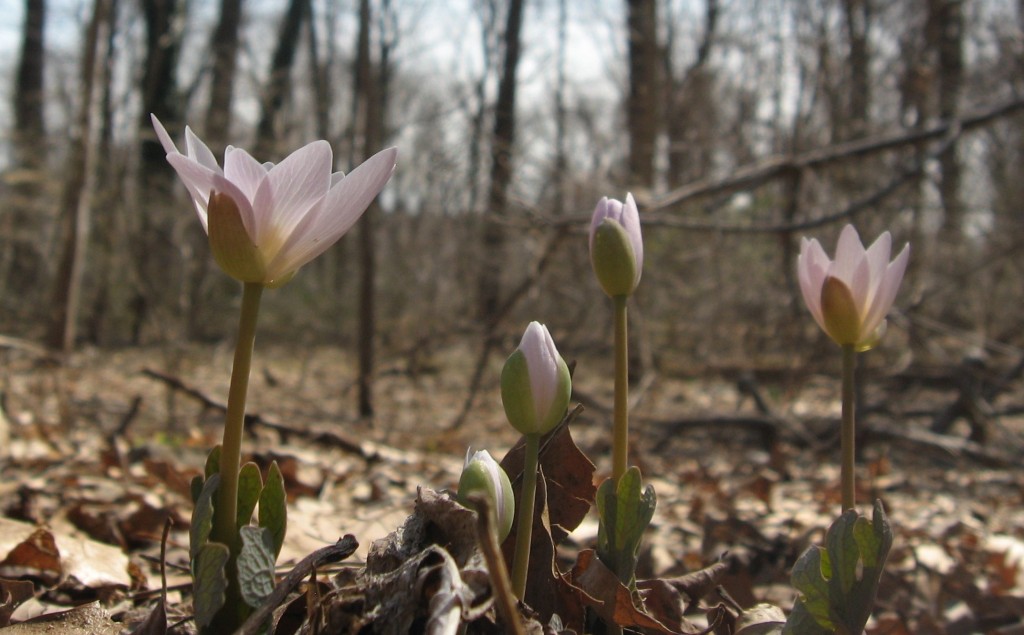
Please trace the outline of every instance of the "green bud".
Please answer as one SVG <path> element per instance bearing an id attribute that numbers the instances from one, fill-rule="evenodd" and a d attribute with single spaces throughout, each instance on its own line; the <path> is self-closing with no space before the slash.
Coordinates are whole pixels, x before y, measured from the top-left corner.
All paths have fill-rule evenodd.
<path id="1" fill-rule="evenodd" d="M 571 393 L 571 378 L 566 364 L 558 352 L 546 327 L 533 321 L 527 329 L 518 349 L 510 355 L 503 368 L 501 376 L 501 396 L 506 415 L 510 423 L 522 434 L 545 434 L 553 429 L 562 419 L 568 407 Z"/>
<path id="2" fill-rule="evenodd" d="M 628 234 L 620 223 L 612 219 L 603 219 L 595 230 L 591 252 L 592 266 L 599 283 L 606 294 L 612 297 L 632 294 L 637 284 L 637 266 L 633 248 Z"/>
<path id="3" fill-rule="evenodd" d="M 485 449 L 471 455 L 471 448 L 467 453 L 465 464 L 460 479 L 457 500 L 464 506 L 473 508 L 470 498 L 471 494 L 481 494 L 487 498 L 494 515 L 494 523 L 497 533 L 498 543 L 502 542 L 510 533 L 515 515 L 515 502 L 510 480 L 506 473 Z"/>

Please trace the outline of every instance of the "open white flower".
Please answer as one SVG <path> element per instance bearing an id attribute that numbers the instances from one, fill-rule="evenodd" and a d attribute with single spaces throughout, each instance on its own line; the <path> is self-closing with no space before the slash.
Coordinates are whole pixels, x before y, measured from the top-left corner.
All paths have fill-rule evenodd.
<path id="1" fill-rule="evenodd" d="M 879 340 L 886 316 L 894 301 L 905 271 L 909 257 L 909 245 L 905 246 L 892 262 L 889 261 L 892 240 L 889 232 L 884 232 L 869 248 L 865 249 L 855 228 L 848 224 L 841 232 L 834 260 L 830 259 L 816 239 L 803 238 L 797 266 L 800 286 L 804 300 L 816 321 L 829 336 L 840 345 L 852 345 L 862 351 L 870 348 Z"/>
<path id="2" fill-rule="evenodd" d="M 288 281 L 298 269 L 324 252 L 351 228 L 388 181 L 396 166 L 397 148 L 390 148 L 377 153 L 346 176 L 340 172 L 332 173 L 333 155 L 329 143 L 322 140 L 312 142 L 294 152 L 278 164 L 260 163 L 244 150 L 230 146 L 226 150 L 222 169 L 208 147 L 187 127 L 185 131 L 186 154 L 181 154 L 162 124 L 153 115 L 152 122 L 170 163 L 189 191 L 218 262 L 227 273 L 242 281 L 278 286 Z"/>

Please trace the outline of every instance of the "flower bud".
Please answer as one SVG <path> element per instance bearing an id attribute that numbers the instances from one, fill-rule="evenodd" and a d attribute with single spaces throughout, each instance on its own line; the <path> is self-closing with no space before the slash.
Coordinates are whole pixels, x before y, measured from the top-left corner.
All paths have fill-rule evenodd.
<path id="1" fill-rule="evenodd" d="M 627 296 L 633 293 L 641 277 L 643 261 L 643 246 L 638 211 L 632 195 L 627 193 L 625 204 L 613 199 L 602 198 L 595 209 L 592 219 L 590 234 L 590 253 L 593 270 L 602 288 L 610 297 Z"/>
<path id="2" fill-rule="evenodd" d="M 522 434 L 544 434 L 552 430 L 562 419 L 568 406 L 571 392 L 571 380 L 567 365 L 559 354 L 546 327 L 537 322 L 531 322 L 526 331 L 519 346 L 506 361 L 501 376 L 501 396 L 506 415 L 510 423 Z"/>
<path id="3" fill-rule="evenodd" d="M 510 480 L 506 473 L 485 449 L 472 454 L 471 447 L 467 452 L 465 463 L 460 479 L 457 500 L 464 506 L 473 508 L 470 498 L 470 494 L 480 494 L 486 497 L 494 514 L 495 526 L 499 543 L 503 541 L 510 533 L 515 515 L 515 504 Z"/>

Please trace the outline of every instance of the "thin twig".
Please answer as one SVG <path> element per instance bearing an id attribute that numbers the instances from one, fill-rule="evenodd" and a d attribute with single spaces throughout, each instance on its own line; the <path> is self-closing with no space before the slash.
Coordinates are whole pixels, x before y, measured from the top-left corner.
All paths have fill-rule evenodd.
<path id="1" fill-rule="evenodd" d="M 505 632 L 510 635 L 526 635 L 517 606 L 517 601 L 513 592 L 508 570 L 500 548 L 492 522 L 493 518 L 490 502 L 482 494 L 476 493 L 470 496 L 470 500 L 475 506 L 477 513 L 477 535 L 490 575 L 493 596 L 500 616 L 505 626 Z"/>

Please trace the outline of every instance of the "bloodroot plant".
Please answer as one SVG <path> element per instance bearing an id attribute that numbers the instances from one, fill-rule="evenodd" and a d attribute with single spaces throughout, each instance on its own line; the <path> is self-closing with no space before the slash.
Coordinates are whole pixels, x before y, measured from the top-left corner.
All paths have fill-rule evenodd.
<path id="1" fill-rule="evenodd" d="M 829 258 L 816 239 L 803 239 L 797 267 L 802 295 L 816 322 L 842 350 L 842 369 L 841 478 L 842 513 L 827 531 L 824 547 L 813 546 L 795 563 L 791 582 L 801 594 L 782 632 L 797 635 L 814 635 L 828 633 L 860 634 L 871 614 L 880 578 L 894 536 L 880 500 L 875 502 L 871 522 L 856 511 L 855 462 L 855 375 L 856 355 L 877 346 L 885 332 L 887 315 L 895 299 L 909 259 L 909 244 L 890 262 L 892 238 L 886 231 L 866 250 L 855 228 L 848 224 L 841 232 L 834 260 Z"/>
<path id="2" fill-rule="evenodd" d="M 151 120 L 169 161 L 188 190 L 217 262 L 226 273 L 243 283 L 242 305 L 228 397 L 223 442 L 210 453 L 204 475 L 192 482 L 194 508 L 190 534 L 190 554 L 196 624 L 202 633 L 233 633 L 273 590 L 275 563 L 286 533 L 285 483 L 275 462 L 270 467 L 265 484 L 255 463 L 240 464 L 247 389 L 262 289 L 285 285 L 302 266 L 319 256 L 351 228 L 390 179 L 396 165 L 397 148 L 380 151 L 348 175 L 333 171 L 333 153 L 327 141 L 313 141 L 277 164 L 261 163 L 240 148 L 227 147 L 222 169 L 207 146 L 187 126 L 185 132 L 186 154 L 181 153 L 155 115 Z M 249 525 L 258 504 L 258 526 Z"/>

